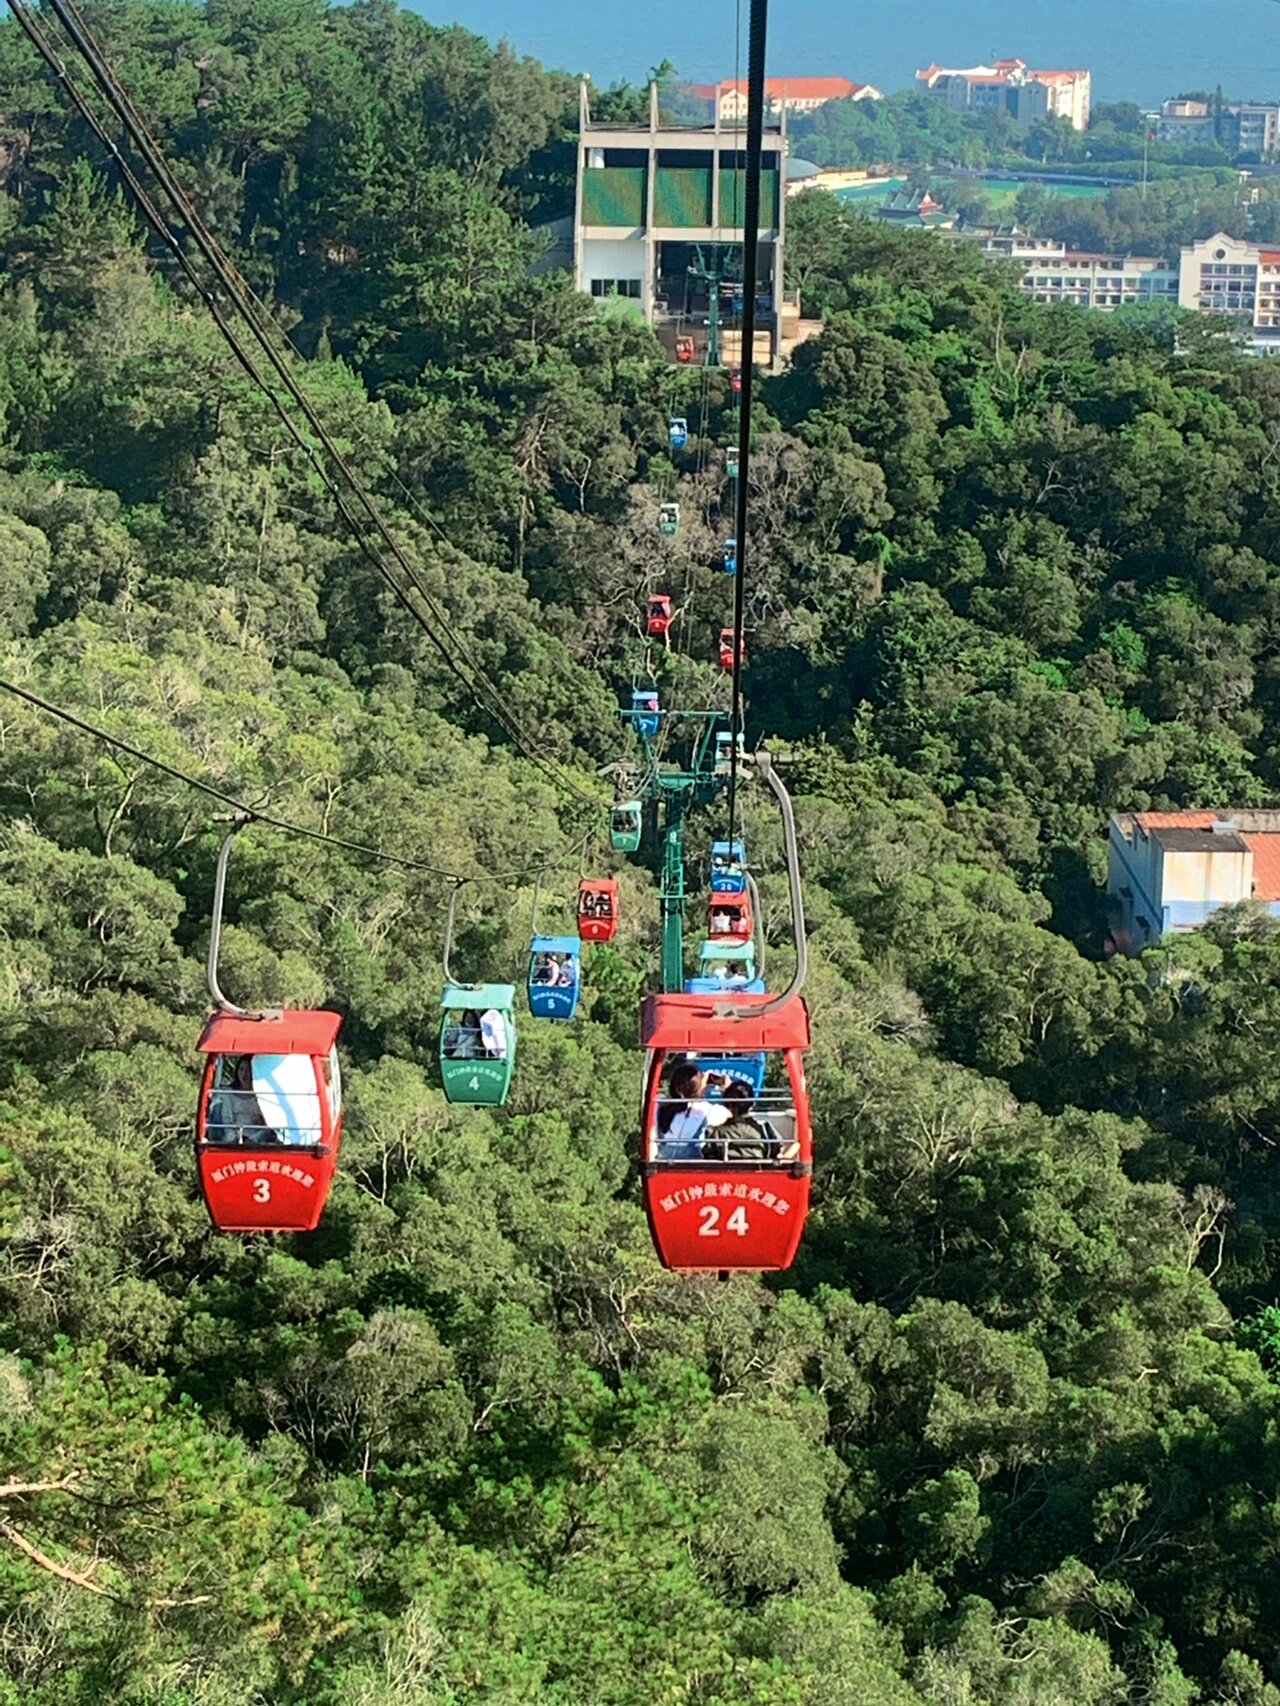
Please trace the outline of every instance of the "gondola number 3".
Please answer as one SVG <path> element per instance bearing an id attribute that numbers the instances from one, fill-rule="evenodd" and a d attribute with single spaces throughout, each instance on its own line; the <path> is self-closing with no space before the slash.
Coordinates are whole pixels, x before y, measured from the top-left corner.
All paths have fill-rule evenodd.
<path id="1" fill-rule="evenodd" d="M 258 1178 L 254 1183 L 254 1200 L 259 1203 L 269 1202 L 271 1198 L 271 1191 L 270 1180 L 263 1178 Z"/>
<path id="2" fill-rule="evenodd" d="M 721 1232 L 720 1221 L 720 1210 L 714 1206 L 706 1205 L 700 1210 L 701 1220 L 699 1231 L 700 1236 L 719 1236 Z M 745 1209 L 739 1206 L 729 1216 L 725 1224 L 725 1229 L 743 1237 L 747 1234 L 749 1227 Z"/>

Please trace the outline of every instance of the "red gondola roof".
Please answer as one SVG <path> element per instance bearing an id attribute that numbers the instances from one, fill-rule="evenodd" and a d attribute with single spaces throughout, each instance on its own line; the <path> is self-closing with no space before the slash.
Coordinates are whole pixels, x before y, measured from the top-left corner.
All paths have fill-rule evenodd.
<path id="1" fill-rule="evenodd" d="M 197 1045 L 202 1052 L 228 1054 L 281 1054 L 326 1055 L 333 1046 L 342 1022 L 342 1015 L 326 1010 L 286 1010 L 279 1019 L 240 1018 L 221 1012 L 210 1015 Z"/>
<path id="2" fill-rule="evenodd" d="M 777 997 L 732 993 L 720 1000 L 700 995 L 658 995 L 645 998 L 641 1012 L 641 1041 L 646 1048 L 680 1052 L 706 1052 L 712 1050 L 754 1051 L 809 1047 L 810 1041 L 809 1015 L 803 998 L 795 997 L 770 1013 L 751 1013 L 746 1010 L 762 1008 Z"/>

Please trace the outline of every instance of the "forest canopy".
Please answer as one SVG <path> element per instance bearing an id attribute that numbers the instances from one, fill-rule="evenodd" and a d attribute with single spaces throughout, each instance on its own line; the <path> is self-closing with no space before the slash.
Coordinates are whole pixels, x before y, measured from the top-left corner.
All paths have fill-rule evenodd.
<path id="1" fill-rule="evenodd" d="M 542 921 L 567 923 L 582 836 L 622 884 L 619 937 L 586 959 L 583 1013 L 570 1029 L 521 1019 L 519 1070 L 504 1110 L 449 1107 L 434 1063 L 447 883 L 256 824 L 238 846 L 222 958 L 231 993 L 342 1011 L 347 1118 L 339 1176 L 320 1230 L 292 1241 L 214 1236 L 194 1190 L 192 1141 L 217 810 L 182 783 L 0 692 L 0 1701 L 5 1706 L 408 1706 L 452 1702 L 734 1706 L 1280 1704 L 1280 1459 L 1279 926 L 1247 905 L 1135 961 L 1103 957 L 1103 831 L 1113 809 L 1266 803 L 1280 791 L 1280 374 L 1196 319 L 1038 307 L 976 253 L 857 221 L 816 191 L 791 206 L 791 262 L 825 329 L 761 388 L 750 497 L 748 733 L 789 752 L 810 923 L 815 1200 L 797 1266 L 772 1279 L 688 1280 L 660 1269 L 638 1204 L 636 1009 L 657 955 L 656 856 L 607 856 L 599 768 L 627 750 L 616 708 L 651 670 L 667 704 L 724 704 L 717 657 L 732 399 L 725 375 L 676 372 L 652 334 L 537 267 L 534 229 L 572 158 L 575 92 L 562 74 L 380 0 L 110 1 L 85 10 L 198 206 L 297 349 L 297 376 L 529 740 L 601 805 L 568 799 L 467 691 L 377 578 L 315 475 L 10 19 L 0 25 L 0 677 L 290 823 L 468 875 L 453 955 L 462 976 L 514 975 L 527 952 L 537 861 Z M 776 816 L 752 794 L 743 815 L 776 975 L 788 966 L 786 888 Z M 672 651 L 645 647 L 643 599 L 678 593 Z M 723 813 L 690 820 L 695 894 Z M 689 418 L 691 447 L 672 462 L 667 412 Z M 679 535 L 657 533 L 658 502 L 678 492 Z"/>

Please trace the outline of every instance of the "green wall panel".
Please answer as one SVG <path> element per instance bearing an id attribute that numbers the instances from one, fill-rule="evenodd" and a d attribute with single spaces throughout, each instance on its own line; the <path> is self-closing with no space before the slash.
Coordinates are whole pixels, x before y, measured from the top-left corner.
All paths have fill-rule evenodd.
<path id="1" fill-rule="evenodd" d="M 654 225 L 660 228 L 708 227 L 711 222 L 711 172 L 709 168 L 659 166 L 656 171 L 654 198 Z"/>
<path id="2" fill-rule="evenodd" d="M 731 169 L 720 169 L 720 223 L 722 227 L 741 227 L 745 208 L 745 172 L 738 172 Z M 778 175 L 775 171 L 761 174 L 761 199 L 760 222 L 762 228 L 776 228 L 778 216 Z"/>
<path id="3" fill-rule="evenodd" d="M 619 227 L 631 229 L 644 226 L 646 207 L 646 170 L 641 167 L 607 167 L 587 169 L 583 173 L 582 215 L 583 223 L 588 226 Z"/>

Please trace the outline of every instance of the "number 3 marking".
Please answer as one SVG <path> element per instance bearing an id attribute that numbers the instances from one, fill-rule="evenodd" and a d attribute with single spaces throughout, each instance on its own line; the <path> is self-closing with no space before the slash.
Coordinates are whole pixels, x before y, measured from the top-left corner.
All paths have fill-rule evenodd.
<path id="1" fill-rule="evenodd" d="M 718 1208 L 707 1205 L 700 1210 L 701 1220 L 699 1236 L 720 1236 L 720 1212 Z M 749 1232 L 749 1224 L 744 1207 L 738 1207 L 731 1214 L 726 1223 L 726 1229 L 744 1237 Z"/>
<path id="2" fill-rule="evenodd" d="M 254 1200 L 259 1203 L 268 1203 L 271 1198 L 271 1190 L 270 1181 L 265 1178 L 259 1178 L 254 1183 Z"/>

